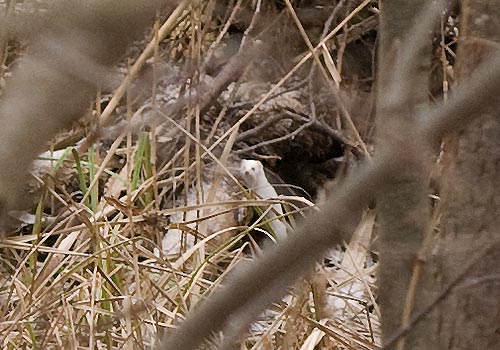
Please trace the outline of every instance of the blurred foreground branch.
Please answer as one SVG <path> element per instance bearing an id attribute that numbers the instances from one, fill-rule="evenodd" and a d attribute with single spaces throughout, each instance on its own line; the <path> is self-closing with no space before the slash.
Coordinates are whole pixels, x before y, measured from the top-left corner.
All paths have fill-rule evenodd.
<path id="1" fill-rule="evenodd" d="M 345 181 L 321 209 L 321 213 L 312 215 L 285 241 L 270 248 L 262 257 L 229 278 L 225 285 L 188 316 L 185 322 L 176 330 L 166 336 L 161 346 L 162 349 L 194 349 L 212 334 L 235 322 L 240 325 L 249 323 L 268 305 L 282 296 L 293 282 L 311 270 L 315 262 L 328 248 L 349 238 L 350 233 L 360 212 L 376 194 L 388 190 L 401 168 L 418 167 L 432 154 L 429 150 L 447 134 L 459 130 L 495 101 L 496 92 L 500 87 L 500 58 L 496 57 L 482 65 L 466 85 L 461 86 L 447 103 L 432 110 L 421 121 L 414 130 L 405 130 L 394 125 L 391 132 L 402 133 L 404 144 L 395 142 L 380 151 L 371 163 L 367 163 L 352 177 Z"/>
<path id="2" fill-rule="evenodd" d="M 48 141 L 64 128 L 71 126 L 73 122 L 82 116 L 99 88 L 111 87 L 114 83 L 112 66 L 125 52 L 126 47 L 151 24 L 156 14 L 160 0 L 150 1 L 73 1 L 59 1 L 43 19 L 44 26 L 35 25 L 31 32 L 29 25 L 21 31 L 32 41 L 7 83 L 0 106 L 0 207 L 0 213 L 21 204 L 18 194 L 25 182 L 31 162 L 42 151 L 46 148 Z"/>

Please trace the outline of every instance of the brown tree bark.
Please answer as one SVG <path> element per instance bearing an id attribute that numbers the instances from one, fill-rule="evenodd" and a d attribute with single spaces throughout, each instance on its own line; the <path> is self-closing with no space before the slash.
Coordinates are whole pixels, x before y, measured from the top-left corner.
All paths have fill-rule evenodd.
<path id="1" fill-rule="evenodd" d="M 380 261 L 378 278 L 379 288 L 379 301 L 382 317 L 382 343 L 386 344 L 398 330 L 405 326 L 415 311 L 419 311 L 433 293 L 433 283 L 430 273 L 430 269 L 417 259 L 430 225 L 430 205 L 428 197 L 428 172 L 418 161 L 426 162 L 425 155 L 411 166 L 401 169 L 390 189 L 377 198 Z M 423 110 L 427 107 L 431 51 L 431 39 L 425 34 L 418 40 L 411 39 L 418 30 L 429 30 L 431 22 L 420 24 L 420 19 L 428 15 L 433 1 L 398 0 L 383 2 L 381 9 L 379 39 L 379 65 L 377 105 L 377 146 L 379 151 L 391 147 L 408 147 L 408 141 L 415 137 L 412 133 L 416 128 Z M 437 349 L 436 333 L 432 320 L 436 314 L 429 314 L 426 321 L 418 324 L 405 340 L 398 342 L 398 349 Z M 404 58 L 408 50 L 413 45 L 413 57 Z"/>
<path id="2" fill-rule="evenodd" d="M 500 191 L 500 127 L 499 110 L 497 106 L 480 115 L 469 128 L 449 140 L 447 147 L 448 162 L 445 169 L 445 181 L 442 192 L 442 197 L 445 207 L 441 224 L 443 253 L 442 276 L 445 285 L 461 272 L 471 258 L 487 246 L 500 239 Z M 442 342 L 442 349 L 498 349 L 500 345 L 500 277 L 500 250 L 495 253 L 484 256 L 471 272 L 461 286 L 448 297 L 440 309 L 440 338 Z M 464 0 L 462 4 L 462 22 L 457 65 L 457 76 L 462 84 L 467 84 L 469 77 L 478 65 L 490 56 L 499 54 L 500 28 L 500 2 L 479 0 L 474 1 Z"/>

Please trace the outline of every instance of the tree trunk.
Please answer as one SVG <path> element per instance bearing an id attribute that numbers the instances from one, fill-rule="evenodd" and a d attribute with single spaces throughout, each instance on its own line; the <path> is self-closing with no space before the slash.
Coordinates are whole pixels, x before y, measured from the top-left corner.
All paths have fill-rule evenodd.
<path id="1" fill-rule="evenodd" d="M 471 259 L 500 237 L 500 191 L 500 123 L 498 107 L 488 113 L 480 116 L 464 131 L 450 140 L 447 145 L 448 164 L 445 164 L 445 182 L 442 192 L 442 199 L 445 205 L 441 224 L 443 255 L 443 281 L 445 285 L 461 272 Z M 500 342 L 500 250 L 492 254 L 485 255 L 467 276 L 461 286 L 450 294 L 440 309 L 440 337 L 442 341 L 442 349 L 499 349 Z M 458 78 L 464 85 L 474 69 L 490 55 L 499 54 L 500 28 L 500 2 L 479 0 L 472 1 L 464 0 L 462 4 L 462 20 L 460 45 L 456 70 Z"/>
<path id="2" fill-rule="evenodd" d="M 420 166 L 417 159 L 416 165 L 402 169 L 391 189 L 377 199 L 380 251 L 379 280 L 379 301 L 382 317 L 382 344 L 386 343 L 428 299 L 433 292 L 433 282 L 428 267 L 416 270 L 415 263 L 430 224 L 430 205 L 428 197 L 428 175 L 424 167 Z M 395 0 L 383 2 L 381 10 L 379 58 L 379 65 L 377 107 L 377 142 L 378 152 L 393 145 L 407 148 L 411 142 L 419 114 L 428 104 L 427 96 L 428 92 L 431 50 L 431 42 L 428 36 L 423 40 L 413 42 L 410 37 L 420 26 L 418 14 L 428 9 L 432 1 Z M 399 342 L 398 349 L 437 349 L 438 344 L 435 329 L 431 320 L 436 314 L 428 314 L 426 322 L 420 322 L 406 339 Z M 414 48 L 416 57 L 405 61 L 400 59 L 408 48 L 415 45 L 421 45 Z M 404 72 L 404 77 L 398 76 L 398 72 Z M 405 64 L 407 69 L 399 69 Z"/>

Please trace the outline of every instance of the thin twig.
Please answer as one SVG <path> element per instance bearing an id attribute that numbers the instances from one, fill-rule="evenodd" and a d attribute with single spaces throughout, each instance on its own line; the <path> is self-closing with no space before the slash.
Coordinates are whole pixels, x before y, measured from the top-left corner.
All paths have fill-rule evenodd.
<path id="1" fill-rule="evenodd" d="M 315 123 L 315 120 L 311 119 L 306 123 L 302 125 L 295 130 L 283 136 L 269 140 L 263 141 L 259 143 L 240 150 L 235 151 L 234 153 L 237 154 L 241 154 L 246 153 L 259 148 L 284 141 L 288 139 L 292 139 L 303 130 L 307 128 Z"/>
<path id="2" fill-rule="evenodd" d="M 184 0 L 172 13 L 158 31 L 157 36 L 152 39 L 148 44 L 135 63 L 130 68 L 127 74 L 114 93 L 113 96 L 104 109 L 99 119 L 99 126 L 102 127 L 110 123 L 113 111 L 114 111 L 146 61 L 154 54 L 157 41 L 163 40 L 175 27 L 179 21 L 179 19 L 190 3 L 190 0 Z M 97 130 L 95 133 L 88 136 L 81 144 L 78 148 L 78 153 L 83 154 L 88 148 L 92 144 L 100 137 L 99 133 Z"/>
<path id="3" fill-rule="evenodd" d="M 265 121 L 253 128 L 239 133 L 237 137 L 236 142 L 240 142 L 259 134 L 270 125 L 275 123 L 283 119 L 287 118 L 287 114 L 274 114 L 266 119 Z"/>
<path id="4" fill-rule="evenodd" d="M 199 104 L 200 112 L 205 111 L 213 101 L 217 99 L 224 90 L 233 82 L 239 79 L 247 67 L 260 54 L 261 42 L 249 43 L 245 44 L 245 49 L 234 55 L 210 85 L 201 87 L 197 93 L 193 92 L 189 96 L 181 97 L 176 101 L 162 108 L 162 113 L 169 116 L 178 116 L 187 106 Z M 160 114 L 152 113 L 146 116 L 136 112 L 136 117 L 129 123 L 122 122 L 105 130 L 106 137 L 117 135 L 125 131 L 137 132 L 145 125 L 155 124 L 159 125 L 165 120 Z M 104 135 L 104 129 L 94 136 L 98 139 Z M 150 105 L 144 105 L 141 109 L 146 109 Z M 210 152 L 213 148 L 209 148 Z"/>
<path id="5" fill-rule="evenodd" d="M 347 122 L 356 139 L 363 151 L 366 157 L 369 159 L 372 158 L 370 154 L 356 127 L 353 122 L 349 112 L 347 108 L 342 100 L 339 95 L 339 90 L 326 71 L 316 51 L 308 37 L 306 33 L 289 0 L 284 0 L 297 26 L 313 57 L 325 80 L 328 84 L 330 88 L 332 97 L 333 97 L 338 108 L 341 114 Z M 366 3 L 370 2 L 367 0 Z"/>

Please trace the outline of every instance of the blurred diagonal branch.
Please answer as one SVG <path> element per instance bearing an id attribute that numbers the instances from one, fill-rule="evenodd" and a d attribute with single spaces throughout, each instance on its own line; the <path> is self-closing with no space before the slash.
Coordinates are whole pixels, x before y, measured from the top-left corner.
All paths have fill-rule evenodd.
<path id="1" fill-rule="evenodd" d="M 288 287 L 301 276 L 310 271 L 315 262 L 330 247 L 347 239 L 360 212 L 377 194 L 388 190 L 396 179 L 401 169 L 412 167 L 420 168 L 432 153 L 428 151 L 445 135 L 463 128 L 482 110 L 494 103 L 494 94 L 500 87 L 500 58 L 494 58 L 489 62 L 483 64 L 470 79 L 467 85 L 460 86 L 448 103 L 437 107 L 419 120 L 410 134 L 404 132 L 409 138 L 391 143 L 377 154 L 372 163 L 366 165 L 350 178 L 331 196 L 323 207 L 321 213 L 312 215 L 306 219 L 289 239 L 269 249 L 260 259 L 236 273 L 228 280 L 223 288 L 215 293 L 197 309 L 191 313 L 180 327 L 164 339 L 161 349 L 194 349 L 213 333 L 222 329 L 234 320 L 234 315 L 245 318 L 239 324 L 251 322 L 260 310 L 283 295 Z M 395 126 L 390 130 L 395 133 L 404 131 Z M 245 315 L 245 310 L 253 310 L 250 314 Z M 417 46 L 412 50 L 418 50 Z"/>

